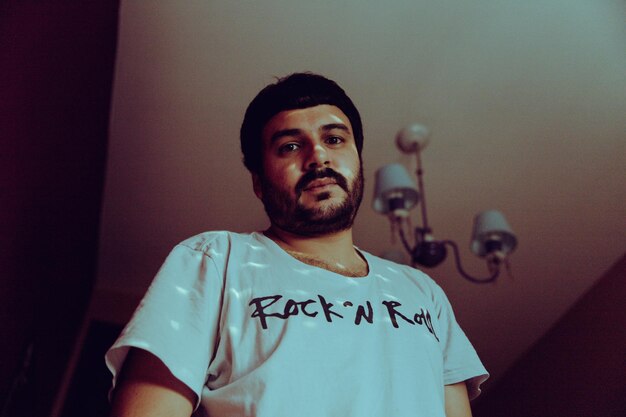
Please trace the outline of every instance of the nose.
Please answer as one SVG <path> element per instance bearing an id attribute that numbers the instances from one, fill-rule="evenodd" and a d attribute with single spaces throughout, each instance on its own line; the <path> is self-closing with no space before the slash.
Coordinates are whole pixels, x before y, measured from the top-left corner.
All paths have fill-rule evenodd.
<path id="1" fill-rule="evenodd" d="M 330 164 L 329 156 L 326 148 L 321 144 L 315 144 L 311 149 L 305 164 L 307 169 L 311 170 L 320 168 L 326 166 Z"/>

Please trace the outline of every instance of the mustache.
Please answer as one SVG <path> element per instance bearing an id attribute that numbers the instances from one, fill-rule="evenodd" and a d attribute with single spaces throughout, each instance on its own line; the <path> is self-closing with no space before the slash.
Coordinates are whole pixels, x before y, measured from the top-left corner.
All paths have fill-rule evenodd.
<path id="1" fill-rule="evenodd" d="M 335 180 L 337 184 L 347 193 L 349 192 L 348 187 L 348 183 L 345 177 L 337 172 L 329 168 L 324 168 L 322 169 L 308 172 L 302 176 L 295 186 L 295 190 L 298 196 L 299 196 L 304 189 L 313 181 L 317 179 L 326 178 L 331 178 Z"/>

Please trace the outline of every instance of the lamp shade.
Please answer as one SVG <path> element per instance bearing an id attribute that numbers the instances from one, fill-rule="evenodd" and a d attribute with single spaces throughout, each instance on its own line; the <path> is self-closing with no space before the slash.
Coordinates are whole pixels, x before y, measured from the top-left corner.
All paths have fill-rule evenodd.
<path id="1" fill-rule="evenodd" d="M 471 245 L 471 249 L 478 257 L 484 257 L 491 252 L 498 251 L 502 252 L 506 255 L 514 250 L 517 244 L 517 239 L 502 213 L 495 210 L 490 210 L 479 213 L 475 218 Z"/>
<path id="2" fill-rule="evenodd" d="M 429 142 L 430 132 L 427 127 L 417 123 L 414 123 L 400 130 L 396 136 L 396 146 L 404 153 L 412 154 L 413 153 L 419 152 L 427 146 Z"/>
<path id="3" fill-rule="evenodd" d="M 375 180 L 375 187 L 373 205 L 375 211 L 385 214 L 399 210 L 411 210 L 418 202 L 419 198 L 419 194 L 417 189 L 409 174 L 404 166 L 397 163 L 385 165 L 376 171 Z"/>

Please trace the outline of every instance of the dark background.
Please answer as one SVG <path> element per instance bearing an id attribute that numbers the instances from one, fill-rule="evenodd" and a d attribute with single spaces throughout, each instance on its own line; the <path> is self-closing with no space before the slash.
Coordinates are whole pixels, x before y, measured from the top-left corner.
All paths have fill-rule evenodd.
<path id="1" fill-rule="evenodd" d="M 0 333 L 3 339 L 0 345 L 0 395 L 3 416 L 47 416 L 51 413 L 88 304 L 95 278 L 98 236 L 106 154 L 111 91 L 116 45 L 118 14 L 118 0 L 78 1 L 24 1 L 0 2 L 0 213 Z"/>

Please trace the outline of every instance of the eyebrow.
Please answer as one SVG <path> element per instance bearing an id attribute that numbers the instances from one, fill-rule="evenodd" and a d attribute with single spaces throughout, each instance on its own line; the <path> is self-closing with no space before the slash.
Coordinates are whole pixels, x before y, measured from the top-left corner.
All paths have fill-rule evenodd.
<path id="1" fill-rule="evenodd" d="M 276 131 L 270 138 L 270 143 L 274 143 L 280 139 L 287 136 L 297 136 L 302 133 L 302 129 L 293 128 L 295 129 L 285 129 Z M 345 124 L 339 123 L 330 123 L 332 124 L 327 124 L 320 127 L 322 131 L 326 132 L 337 129 L 344 131 L 347 133 L 351 133 L 349 128 Z"/>
<path id="2" fill-rule="evenodd" d="M 324 125 L 320 128 L 325 132 L 336 129 L 342 130 L 346 132 L 347 133 L 351 133 L 349 128 L 345 124 L 339 123 L 334 123 L 330 124 Z"/>
<path id="3" fill-rule="evenodd" d="M 295 136 L 299 135 L 302 131 L 301 129 L 282 129 L 284 130 L 279 130 L 277 131 L 273 134 L 272 135 L 270 139 L 270 143 L 274 143 L 280 139 L 287 136 Z"/>

